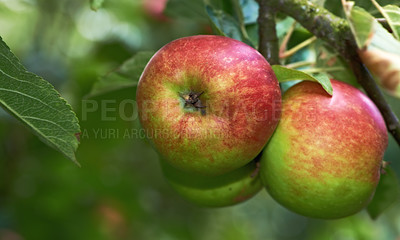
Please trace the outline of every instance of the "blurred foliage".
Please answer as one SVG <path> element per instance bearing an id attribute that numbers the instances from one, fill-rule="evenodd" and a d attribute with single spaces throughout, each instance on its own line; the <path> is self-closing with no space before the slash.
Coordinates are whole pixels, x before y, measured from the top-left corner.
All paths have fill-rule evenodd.
<path id="1" fill-rule="evenodd" d="M 77 158 L 83 167 L 79 168 L 41 142 L 19 123 L 4 113 L 0 113 L 0 239 L 157 239 L 205 239 L 209 240 L 280 239 L 392 239 L 400 237 L 400 203 L 396 202 L 374 222 L 365 211 L 348 218 L 330 221 L 309 219 L 290 212 L 277 204 L 263 191 L 254 198 L 238 206 L 218 209 L 203 209 L 187 203 L 176 194 L 163 178 L 158 162 L 158 156 L 139 131 L 140 127 L 135 114 L 135 107 L 131 100 L 135 100 L 135 87 L 131 86 L 85 99 L 100 76 L 105 76 L 140 51 L 155 51 L 165 44 L 180 37 L 198 34 L 211 34 L 211 27 L 204 9 L 199 9 L 199 0 L 185 0 L 183 5 L 177 0 L 170 0 L 167 14 L 163 15 L 156 3 L 165 2 L 154 0 L 135 0 L 105 1 L 96 12 L 90 9 L 90 1 L 70 0 L 0 0 L 0 35 L 29 70 L 51 82 L 56 88 L 72 105 L 80 120 L 82 133 Z M 257 26 L 254 21 L 254 5 L 249 4 L 244 13 L 246 29 L 251 40 L 256 43 Z M 390 161 L 395 172 L 400 173 L 399 148 L 391 137 L 385 160 Z M 297 26 L 287 47 L 294 46 L 308 38 L 310 34 Z M 317 56 L 310 48 L 306 48 L 289 59 L 287 63 Z M 199 18 L 184 17 L 190 10 L 196 10 Z M 400 114 L 398 100 L 387 96 L 390 100 Z M 340 4 L 336 1 L 324 1 L 332 8 Z M 291 19 L 278 23 L 291 26 Z M 278 34 L 283 35 L 286 28 L 278 29 Z M 252 1 L 241 0 L 241 4 Z M 229 12 L 235 18 L 237 13 Z"/>

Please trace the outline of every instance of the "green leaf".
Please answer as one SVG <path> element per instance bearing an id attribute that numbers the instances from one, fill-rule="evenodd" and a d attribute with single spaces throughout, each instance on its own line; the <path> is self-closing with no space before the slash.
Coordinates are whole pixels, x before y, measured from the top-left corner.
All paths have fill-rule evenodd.
<path id="1" fill-rule="evenodd" d="M 377 82 L 387 91 L 391 94 L 398 97 L 400 93 L 400 83 L 399 79 L 400 61 L 399 63 L 400 55 L 400 42 L 380 24 L 376 23 L 373 31 L 371 34 L 370 43 L 364 46 L 364 48 L 359 50 L 359 55 L 364 63 L 374 75 Z M 376 7 L 379 9 L 382 8 L 375 2 Z M 368 18 L 373 18 L 371 14 Z"/>
<path id="2" fill-rule="evenodd" d="M 78 121 L 75 114 L 65 100 L 61 98 L 59 94 L 50 83 L 32 73 L 27 71 L 14 54 L 10 50 L 0 37 L 0 105 L 36 134 L 43 142 L 57 150 L 79 165 L 74 155 L 79 143 L 78 138 L 80 133 L 80 129 Z"/>
<path id="3" fill-rule="evenodd" d="M 90 6 L 92 10 L 96 11 L 100 8 L 101 8 L 104 2 L 104 0 L 90 0 Z"/>
<path id="4" fill-rule="evenodd" d="M 238 40 L 242 41 L 243 39 L 242 33 L 241 33 L 239 24 L 236 20 L 236 19 L 222 11 L 223 10 L 216 9 L 209 5 L 206 5 L 206 11 L 217 34 L 220 35 L 229 37 Z"/>
<path id="5" fill-rule="evenodd" d="M 298 70 L 288 68 L 278 65 L 272 65 L 272 68 L 277 78 L 280 83 L 289 81 L 300 80 L 307 80 L 317 82 L 320 84 L 329 95 L 332 95 L 333 91 L 331 83 L 329 78 L 326 74 L 320 73 L 315 74 L 311 75 Z"/>
<path id="6" fill-rule="evenodd" d="M 203 0 L 168 0 L 164 13 L 166 15 L 173 18 L 178 18 L 203 22 L 207 22 L 208 18 L 206 13 L 204 10 L 204 5 Z"/>
<path id="7" fill-rule="evenodd" d="M 372 200 L 367 207 L 367 211 L 372 219 L 375 219 L 395 202 L 399 200 L 399 185 L 397 177 L 394 171 L 389 167 L 384 170 L 387 174 L 381 174 L 381 178 L 376 190 L 375 194 Z"/>
<path id="8" fill-rule="evenodd" d="M 345 9 L 346 13 L 351 13 L 351 16 L 349 18 L 349 23 L 358 46 L 361 49 L 370 47 L 383 50 L 391 53 L 400 54 L 400 42 L 393 37 L 382 25 L 377 23 L 374 17 L 363 9 L 358 7 L 351 7 L 351 2 L 347 2 L 347 7 L 345 4 Z M 370 25 L 372 20 L 372 26 Z"/>
<path id="9" fill-rule="evenodd" d="M 247 34 L 244 24 L 239 23 L 237 19 L 220 9 L 217 9 L 210 5 L 206 5 L 206 11 L 214 29 L 217 34 L 222 36 L 226 36 L 243 42 L 253 47 L 254 47 L 253 43 L 252 43 Z"/>
<path id="10" fill-rule="evenodd" d="M 139 52 L 131 58 L 127 60 L 119 67 L 117 69 L 102 77 L 95 83 L 88 97 L 91 97 L 104 94 L 124 88 L 134 86 L 136 86 L 139 79 L 145 67 L 155 52 L 151 51 L 142 51 L 144 52 Z"/>
<path id="11" fill-rule="evenodd" d="M 371 1 L 379 12 L 381 13 L 383 17 L 387 20 L 388 24 L 393 31 L 393 36 L 397 39 L 399 39 L 400 23 L 400 10 L 398 6 L 392 5 L 388 5 L 383 8 L 379 4 L 376 0 L 372 0 Z"/>
<path id="12" fill-rule="evenodd" d="M 243 36 L 243 41 L 249 45 L 255 47 L 254 43 L 250 38 L 247 32 L 246 26 L 246 22 L 247 20 L 250 24 L 254 22 L 249 22 L 248 19 L 244 18 L 246 17 L 244 14 L 244 7 L 246 7 L 246 6 L 242 4 L 247 4 L 247 6 L 250 6 L 252 1 L 248 0 L 232 0 L 234 10 L 236 18 L 237 18 L 242 36 Z M 256 10 L 258 14 L 258 9 L 256 8 L 250 9 L 252 10 Z"/>
<path id="13" fill-rule="evenodd" d="M 387 20 L 389 25 L 393 31 L 393 35 L 397 38 L 395 39 L 400 39 L 400 9 L 398 6 L 392 5 L 386 5 L 388 6 L 384 6 L 383 8 L 385 15 L 384 15 Z"/>
<path id="14" fill-rule="evenodd" d="M 369 14 L 368 12 L 361 8 L 356 6 L 353 6 L 354 2 L 345 2 L 344 5 L 345 14 L 350 26 L 352 32 L 355 38 L 358 47 L 361 49 L 368 45 L 371 40 L 374 30 L 377 24 L 374 17 Z"/>
<path id="15" fill-rule="evenodd" d="M 372 38 L 371 43 L 368 47 L 368 49 L 371 48 L 379 49 L 388 52 L 395 54 L 400 55 L 400 42 L 393 37 L 393 35 L 388 32 L 384 27 L 377 23 L 377 27 Z"/>

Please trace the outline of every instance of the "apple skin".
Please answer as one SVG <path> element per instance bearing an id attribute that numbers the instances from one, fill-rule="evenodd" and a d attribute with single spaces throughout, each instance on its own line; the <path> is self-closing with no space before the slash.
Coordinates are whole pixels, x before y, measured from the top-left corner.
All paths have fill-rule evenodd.
<path id="1" fill-rule="evenodd" d="M 270 195 L 278 202 L 292 211 L 309 217 L 330 219 L 343 217 L 351 215 L 363 209 L 369 202 L 373 196 L 380 177 L 380 168 L 384 152 L 388 143 L 388 136 L 384 121 L 379 111 L 370 99 L 357 89 L 347 84 L 332 79 L 333 97 L 329 96 L 318 83 L 306 81 L 297 84 L 288 90 L 282 97 L 282 116 L 280 122 L 262 155 L 260 172 L 262 181 Z"/>
<path id="2" fill-rule="evenodd" d="M 184 172 L 172 166 L 166 162 L 161 160 L 162 171 L 163 171 L 165 177 L 175 191 L 186 200 L 199 206 L 206 207 L 223 207 L 237 204 L 249 199 L 259 192 L 263 187 L 260 180 L 259 174 L 257 174 L 257 167 L 255 162 L 253 161 L 244 166 L 230 172 L 219 176 L 207 176 Z"/>
<path id="3" fill-rule="evenodd" d="M 165 160 L 175 167 L 185 171 L 213 176 L 225 173 L 246 165 L 260 153 L 272 134 L 280 118 L 281 100 L 279 85 L 271 68 L 266 59 L 254 49 L 239 41 L 222 36 L 203 35 L 182 38 L 167 44 L 154 55 L 145 68 L 139 81 L 137 89 L 137 98 L 139 117 L 142 126 L 154 146 Z M 199 98 L 204 108 L 200 110 L 191 106 L 185 108 L 185 101 L 181 94 L 191 92 L 203 93 Z"/>

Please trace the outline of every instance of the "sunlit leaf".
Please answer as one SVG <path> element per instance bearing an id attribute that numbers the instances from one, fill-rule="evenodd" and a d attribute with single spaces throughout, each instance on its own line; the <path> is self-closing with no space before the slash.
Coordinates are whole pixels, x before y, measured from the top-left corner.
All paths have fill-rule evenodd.
<path id="1" fill-rule="evenodd" d="M 343 5 L 354 36 L 360 49 L 359 54 L 365 64 L 377 78 L 382 87 L 386 89 L 390 93 L 396 96 L 400 96 L 400 42 L 393 37 L 381 24 L 378 24 L 374 17 L 366 11 L 358 7 L 353 7 L 352 2 L 344 2 Z M 378 9 L 380 9 L 383 15 L 389 19 L 386 11 L 377 4 L 376 1 L 372 1 Z"/>
<path id="2" fill-rule="evenodd" d="M 381 174 L 381 178 L 376 190 L 374 197 L 370 203 L 367 207 L 367 211 L 372 219 L 375 219 L 395 202 L 399 200 L 399 185 L 397 177 L 394 171 L 389 167 L 384 169 L 385 174 Z"/>
<path id="3" fill-rule="evenodd" d="M 353 11 L 356 12 L 356 20 L 360 23 L 355 25 L 353 21 L 349 20 L 350 26 L 357 41 L 357 44 L 360 49 L 367 48 L 371 48 L 371 47 L 394 53 L 400 55 L 400 42 L 393 37 L 381 24 L 378 24 L 374 17 L 370 14 L 364 10 L 358 7 L 352 7 L 351 2 L 347 2 L 344 8 L 347 13 L 353 14 Z M 364 24 L 368 26 L 357 26 Z M 372 20 L 372 27 L 371 25 Z"/>
<path id="4" fill-rule="evenodd" d="M 375 17 L 379 16 L 380 15 L 376 8 L 371 1 L 372 0 L 354 0 L 355 5 L 364 9 Z M 324 6 L 325 8 L 337 16 L 344 17 L 345 17 L 344 13 L 343 8 L 337 1 L 325 1 Z M 400 1 L 398 0 L 378 0 L 381 5 L 384 6 L 389 4 L 396 5 L 400 6 Z"/>
<path id="5" fill-rule="evenodd" d="M 359 54 L 361 58 L 364 63 L 375 76 L 379 84 L 389 93 L 394 96 L 400 97 L 400 42 L 394 38 L 394 36 L 387 31 L 382 25 L 376 24 L 375 30 L 374 30 L 370 44 L 365 48 L 360 50 Z"/>
<path id="6" fill-rule="evenodd" d="M 400 9 L 398 6 L 392 5 L 388 5 L 383 7 L 384 11 L 386 14 L 388 23 L 393 31 L 394 36 L 398 39 L 400 39 Z"/>
<path id="7" fill-rule="evenodd" d="M 36 134 L 43 142 L 57 150 L 76 163 L 75 152 L 78 146 L 79 142 L 77 138 L 80 133 L 80 128 L 75 114 L 67 103 L 59 94 L 52 85 L 40 77 L 32 73 L 27 71 L 0 37 L 0 105 Z"/>
<path id="8" fill-rule="evenodd" d="M 371 0 L 371 1 L 386 20 L 389 26 L 393 31 L 393 35 L 394 35 L 396 39 L 399 39 L 400 25 L 400 9 L 398 6 L 392 5 L 388 5 L 382 8 L 376 0 Z"/>
<path id="9" fill-rule="evenodd" d="M 394 38 L 392 34 L 391 34 L 382 26 L 378 24 L 370 44 L 367 49 L 378 49 L 395 54 L 400 55 L 400 42 Z"/>
<path id="10" fill-rule="evenodd" d="M 92 10 L 96 11 L 100 8 L 101 8 L 104 2 L 104 0 L 90 0 L 90 6 Z"/>
<path id="11" fill-rule="evenodd" d="M 371 40 L 374 30 L 376 24 L 375 18 L 371 16 L 368 12 L 361 8 L 356 6 L 353 6 L 355 2 L 347 2 L 343 1 L 343 5 L 346 17 L 349 23 L 352 32 L 355 38 L 358 47 L 361 49 L 368 45 Z"/>
<path id="12" fill-rule="evenodd" d="M 139 79 L 145 67 L 155 52 L 151 51 L 142 51 L 144 52 L 139 52 L 131 58 L 126 61 L 119 67 L 115 70 L 102 77 L 95 83 L 89 96 L 90 97 L 107 93 L 127 87 L 136 86 Z"/>
<path id="13" fill-rule="evenodd" d="M 329 77 L 325 74 L 321 73 L 311 75 L 298 70 L 288 68 L 278 65 L 273 65 L 272 68 L 278 80 L 278 82 L 284 82 L 298 80 L 307 80 L 317 82 L 321 85 L 328 94 L 332 95 L 333 90 L 332 87 Z"/>

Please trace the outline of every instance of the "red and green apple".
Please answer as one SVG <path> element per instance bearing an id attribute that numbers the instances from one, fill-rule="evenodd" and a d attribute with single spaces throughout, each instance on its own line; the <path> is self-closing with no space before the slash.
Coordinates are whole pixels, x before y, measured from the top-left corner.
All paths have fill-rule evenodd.
<path id="1" fill-rule="evenodd" d="M 333 96 L 328 95 L 320 85 L 314 82 L 304 81 L 290 88 L 282 97 L 282 116 L 279 124 L 263 153 L 260 172 L 262 181 L 272 197 L 284 206 L 293 211 L 306 216 L 318 218 L 338 218 L 351 215 L 363 209 L 369 202 L 373 196 L 380 177 L 380 171 L 383 155 L 388 143 L 388 137 L 385 123 L 378 109 L 369 98 L 356 88 L 342 82 L 331 80 L 333 91 Z"/>
<path id="2" fill-rule="evenodd" d="M 202 35 L 182 38 L 167 44 L 154 55 L 145 68 L 139 81 L 137 89 L 137 99 L 140 121 L 149 138 L 162 157 L 166 161 L 173 166 L 184 171 L 206 175 L 218 175 L 232 171 L 245 165 L 255 158 L 261 151 L 271 136 L 280 118 L 281 100 L 279 84 L 270 66 L 263 56 L 251 47 L 239 41 L 221 36 Z"/>

